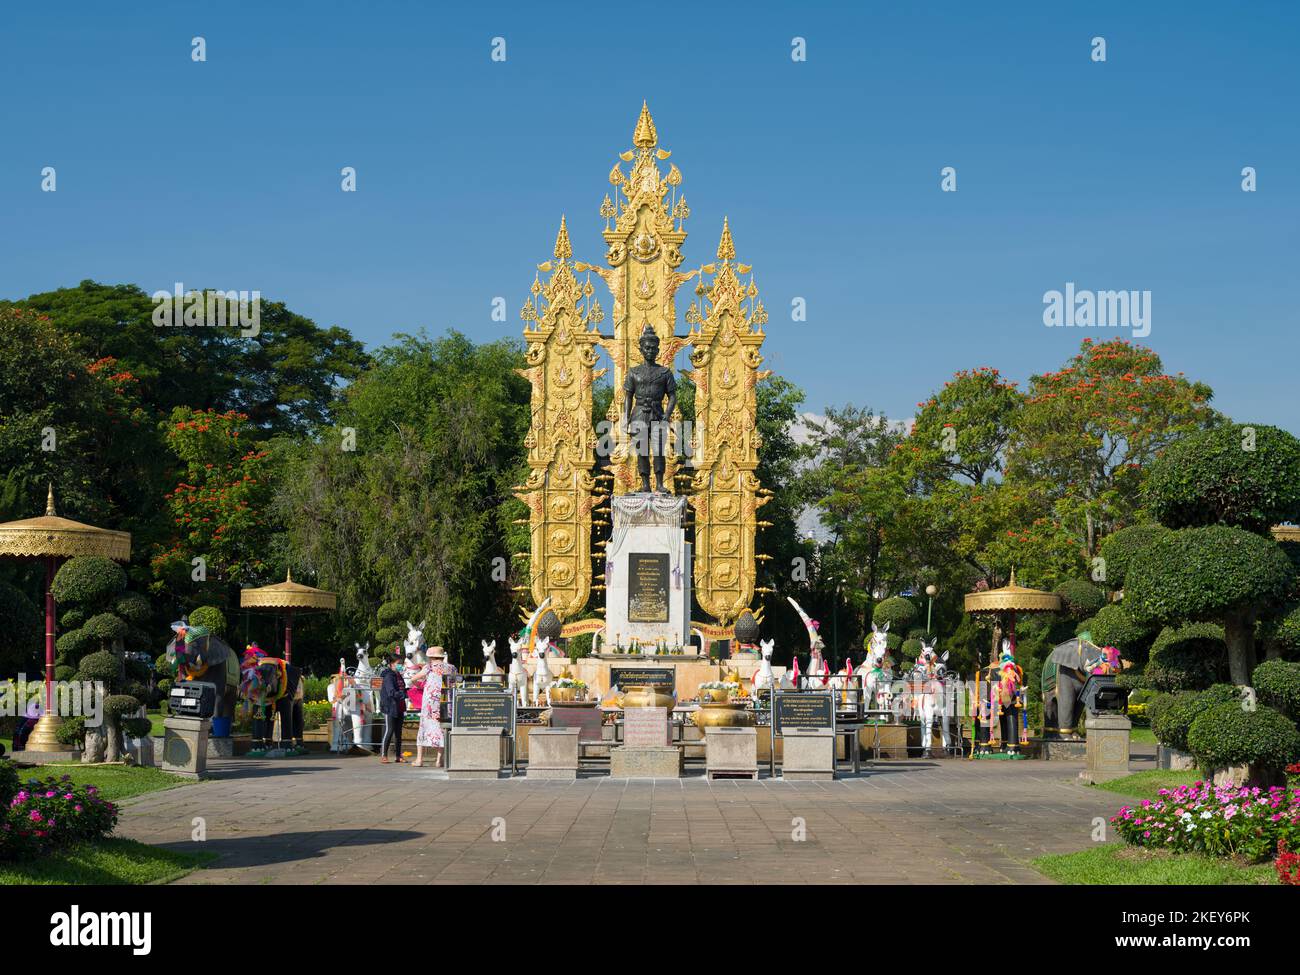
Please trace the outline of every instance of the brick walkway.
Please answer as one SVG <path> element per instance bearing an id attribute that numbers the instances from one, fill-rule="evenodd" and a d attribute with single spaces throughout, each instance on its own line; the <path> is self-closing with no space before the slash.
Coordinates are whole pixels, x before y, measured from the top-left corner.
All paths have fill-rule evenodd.
<path id="1" fill-rule="evenodd" d="M 209 869 L 190 874 L 183 883 L 825 883 L 1048 883 L 1027 862 L 1038 855 L 1084 849 L 1090 845 L 1094 817 L 1111 815 L 1123 801 L 1116 795 L 1075 784 L 1079 764 L 1055 762 L 880 762 L 858 777 L 827 783 L 709 782 L 700 777 L 649 782 L 592 777 L 572 782 L 450 782 L 438 771 L 377 763 L 376 759 L 321 756 L 286 762 L 243 760 L 214 763 L 214 780 L 125 801 L 119 835 L 182 849 L 205 849 L 221 855 Z M 194 816 L 206 820 L 207 841 L 191 842 Z M 493 820 L 504 820 L 505 841 L 493 841 Z M 806 839 L 793 839 L 796 817 L 806 823 Z M 1149 757 L 1134 755 L 1134 769 L 1153 767 Z"/>

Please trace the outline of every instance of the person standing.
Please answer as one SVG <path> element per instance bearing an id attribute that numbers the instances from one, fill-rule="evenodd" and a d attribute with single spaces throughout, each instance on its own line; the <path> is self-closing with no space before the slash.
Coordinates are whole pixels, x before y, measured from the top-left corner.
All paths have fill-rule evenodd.
<path id="1" fill-rule="evenodd" d="M 391 654 L 386 653 L 382 655 L 384 669 L 380 694 L 380 710 L 384 717 L 385 728 L 381 744 L 381 763 L 388 763 L 387 752 L 390 740 L 395 743 L 395 762 L 402 763 L 402 729 L 406 707 L 407 695 L 406 684 L 400 671 L 401 661 L 393 658 Z"/>
<path id="2" fill-rule="evenodd" d="M 428 654 L 428 661 L 423 673 L 423 693 L 417 742 L 416 767 L 422 767 L 425 747 L 431 748 L 434 753 L 433 766 L 441 768 L 444 746 L 444 733 L 441 723 L 441 704 L 444 692 L 444 678 L 455 673 L 455 669 L 446 663 L 444 650 L 440 647 L 431 647 Z"/>

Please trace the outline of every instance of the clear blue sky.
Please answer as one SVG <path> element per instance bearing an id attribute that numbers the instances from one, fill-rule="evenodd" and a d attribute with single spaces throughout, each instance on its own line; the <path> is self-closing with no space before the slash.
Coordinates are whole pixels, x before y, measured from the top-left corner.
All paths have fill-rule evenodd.
<path id="1" fill-rule="evenodd" d="M 565 212 L 578 258 L 601 260 L 599 206 L 616 153 L 626 148 L 643 97 L 686 180 L 688 267 L 710 260 L 726 213 L 742 260 L 752 262 L 770 313 L 767 364 L 807 389 L 809 410 L 851 401 L 902 416 L 957 368 L 994 364 L 1017 380 L 1061 365 L 1088 332 L 1042 325 L 1042 293 L 1065 287 L 1152 291 L 1152 345 L 1168 368 L 1212 384 L 1218 406 L 1236 418 L 1300 428 L 1297 325 L 1300 3 L 926 3 L 605 5 L 306 3 L 5 4 L 0 13 L 0 296 L 14 298 L 91 278 L 106 282 L 256 289 L 325 324 L 343 324 L 373 347 L 395 331 L 460 329 L 479 341 L 519 331 L 518 309 Z M 339 169 L 357 167 L 359 192 L 341 193 Z M 939 192 L 941 167 L 957 167 L 958 192 Z M 58 192 L 40 192 L 41 167 L 57 167 Z M 1240 191 L 1242 166 L 1258 169 L 1259 192 Z M 206 37 L 208 62 L 190 61 L 190 37 Z M 506 296 L 510 321 L 492 323 L 490 301 Z M 1089 60 L 1092 36 L 1107 38 L 1107 63 Z M 808 322 L 790 322 L 792 297 L 807 299 Z M 807 38 L 807 62 L 791 61 L 791 37 Z M 507 62 L 489 60 L 492 37 L 507 39 Z"/>

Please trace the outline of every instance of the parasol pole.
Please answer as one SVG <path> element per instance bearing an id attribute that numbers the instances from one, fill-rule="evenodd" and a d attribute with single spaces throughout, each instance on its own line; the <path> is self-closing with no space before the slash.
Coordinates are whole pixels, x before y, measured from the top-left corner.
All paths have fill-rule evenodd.
<path id="1" fill-rule="evenodd" d="M 46 557 L 45 610 L 45 640 L 44 715 L 54 714 L 53 699 L 53 686 L 55 670 L 56 619 L 55 598 L 52 589 L 56 568 L 57 560 L 55 556 L 50 555 Z"/>
<path id="2" fill-rule="evenodd" d="M 291 663 L 292 640 L 293 624 L 293 609 L 289 607 L 286 611 L 284 638 L 284 643 L 285 659 L 286 663 Z"/>

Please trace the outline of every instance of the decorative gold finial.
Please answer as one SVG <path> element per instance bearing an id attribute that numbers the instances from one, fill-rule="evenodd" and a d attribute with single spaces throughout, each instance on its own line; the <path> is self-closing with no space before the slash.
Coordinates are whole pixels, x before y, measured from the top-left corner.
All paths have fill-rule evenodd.
<path id="1" fill-rule="evenodd" d="M 1016 572 L 1014 566 L 1011 571 L 1010 578 L 1009 587 L 1016 587 Z"/>
<path id="2" fill-rule="evenodd" d="M 644 101 L 639 119 L 635 129 L 634 138 L 634 144 L 639 148 L 647 149 L 652 148 L 657 144 L 657 134 L 653 120 L 648 110 L 648 103 Z"/>
<path id="3" fill-rule="evenodd" d="M 291 569 L 288 567 L 286 567 L 286 583 L 292 583 Z"/>
<path id="4" fill-rule="evenodd" d="M 727 261 L 734 259 L 735 255 L 734 243 L 729 228 L 728 220 L 724 215 L 724 225 L 720 241 L 717 252 L 717 259 Z"/>
<path id="5" fill-rule="evenodd" d="M 557 259 L 566 260 L 572 256 L 572 250 L 566 226 L 565 217 L 562 215 L 560 227 L 557 236 L 554 251 L 554 255 Z"/>
<path id="6" fill-rule="evenodd" d="M 52 517 L 56 515 L 55 503 L 52 482 L 50 482 L 48 486 L 46 517 Z"/>

